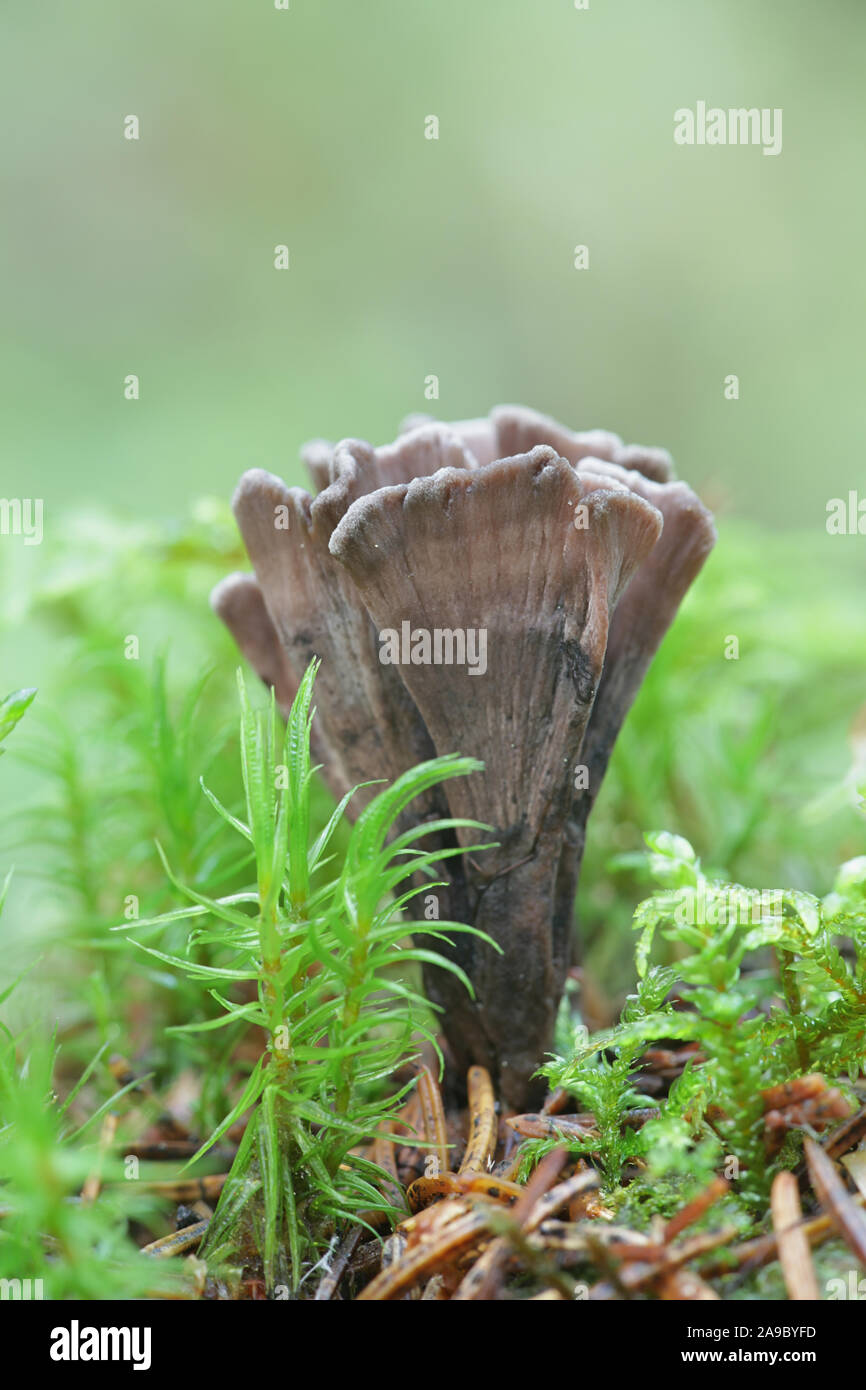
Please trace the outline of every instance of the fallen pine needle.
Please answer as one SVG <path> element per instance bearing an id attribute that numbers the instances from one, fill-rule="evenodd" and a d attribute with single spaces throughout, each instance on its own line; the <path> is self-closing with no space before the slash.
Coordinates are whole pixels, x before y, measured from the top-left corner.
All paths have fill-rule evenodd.
<path id="1" fill-rule="evenodd" d="M 206 1232 L 209 1224 L 209 1220 L 203 1220 L 162 1237 L 143 1247 L 140 1253 L 157 1258 L 165 1258 L 177 1255 L 199 1244 Z"/>
<path id="2" fill-rule="evenodd" d="M 469 1139 L 464 1156 L 459 1168 L 461 1174 L 468 1172 L 486 1173 L 496 1147 L 498 1128 L 493 1087 L 490 1075 L 486 1068 L 476 1065 L 469 1068 L 467 1083 L 469 1106 Z"/>
<path id="3" fill-rule="evenodd" d="M 866 1218 L 845 1187 L 838 1175 L 832 1161 L 815 1141 L 807 1137 L 804 1141 L 804 1150 L 814 1191 L 845 1242 L 864 1267 L 866 1267 Z"/>
<path id="4" fill-rule="evenodd" d="M 800 1223 L 802 1216 L 797 1179 L 790 1171 L 781 1171 L 774 1180 L 771 1193 L 771 1210 L 780 1264 L 790 1299 L 794 1301 L 820 1301 L 820 1296 L 808 1239 Z"/>

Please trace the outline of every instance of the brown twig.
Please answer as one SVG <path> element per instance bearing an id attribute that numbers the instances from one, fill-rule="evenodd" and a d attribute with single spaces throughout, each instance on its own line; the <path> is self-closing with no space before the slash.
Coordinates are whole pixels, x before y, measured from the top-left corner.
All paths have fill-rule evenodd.
<path id="1" fill-rule="evenodd" d="M 317 1288 L 314 1301 L 331 1301 L 350 1262 L 360 1238 L 363 1230 L 362 1226 L 355 1226 L 342 1241 L 335 1254 L 330 1268 L 323 1277 Z"/>
<path id="2" fill-rule="evenodd" d="M 490 1299 L 498 1281 L 502 1267 L 512 1248 L 512 1241 L 507 1234 L 496 1238 L 486 1248 L 464 1278 L 453 1297 L 453 1301 Z M 554 1183 L 568 1157 L 566 1149 L 556 1149 L 542 1159 L 513 1210 L 510 1226 L 512 1236 L 525 1231 L 525 1225 L 541 1198 Z M 553 1211 L 546 1211 L 543 1215 L 552 1215 Z"/>
<path id="3" fill-rule="evenodd" d="M 383 1269 L 361 1293 L 358 1298 L 363 1301 L 377 1301 L 394 1299 L 405 1292 L 423 1278 L 436 1273 L 449 1265 L 455 1257 L 468 1249 L 487 1229 L 489 1212 L 479 1206 L 468 1212 L 462 1202 L 456 1200 L 439 1204 L 425 1212 L 424 1216 L 435 1214 L 439 1219 L 436 1227 L 430 1229 L 429 1238 L 419 1240 L 418 1245 L 411 1249 L 407 1248 L 404 1255 Z"/>

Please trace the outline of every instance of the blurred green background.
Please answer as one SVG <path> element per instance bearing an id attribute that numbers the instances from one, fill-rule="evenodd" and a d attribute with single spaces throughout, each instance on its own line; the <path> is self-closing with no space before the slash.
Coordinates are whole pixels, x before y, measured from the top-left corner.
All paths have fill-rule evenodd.
<path id="1" fill-rule="evenodd" d="M 94 1068 L 76 1103 L 82 1124 L 118 1101 L 111 1051 L 152 1077 L 158 1104 L 177 1087 L 195 1096 L 193 1126 L 203 1136 L 226 1116 L 238 1060 L 222 1034 L 173 1031 L 213 1019 L 214 999 L 111 928 L 177 908 L 181 900 L 156 852 L 197 892 L 215 896 L 247 887 L 252 867 L 203 794 L 199 778 L 235 813 L 241 806 L 234 644 L 207 607 L 210 586 L 246 561 L 227 502 L 242 471 L 259 465 L 304 484 L 298 449 L 309 437 L 390 439 L 406 414 L 427 410 L 442 419 L 481 415 L 497 402 L 523 402 L 578 429 L 600 427 L 666 449 L 718 516 L 720 541 L 661 649 L 621 735 L 591 820 L 577 906 L 584 974 L 577 1002 L 587 1022 L 609 1023 L 635 980 L 633 909 L 652 890 L 637 855 L 645 830 L 686 835 L 711 870 L 757 889 L 830 890 L 839 863 L 866 852 L 866 535 L 827 535 L 827 500 L 866 490 L 863 275 L 866 0 L 588 0 L 384 0 L 202 0 L 0 0 L 0 498 L 44 499 L 44 543 L 0 533 L 0 693 L 40 687 L 0 760 L 0 885 L 15 866 L 0 925 L 0 1123 L 13 1195 L 46 1245 L 48 1289 L 139 1289 L 131 1244 L 125 1283 L 111 1282 L 119 1225 L 96 1204 L 68 1202 L 80 1180 L 45 1105 Z M 677 147 L 673 112 L 696 105 L 783 109 L 783 150 L 775 159 L 755 147 Z M 185 919 L 150 941 L 179 956 L 190 948 Z M 22 1274 L 10 1242 L 0 1245 L 2 1273 Z M 11 1060 L 21 1073 L 17 1101 L 3 1086 Z M 276 245 L 289 246 L 290 270 L 274 269 Z M 57 1038 L 61 1051 L 53 1075 L 41 1062 Z M 140 400 L 123 398 L 128 374 L 140 377 Z M 574 270 L 575 245 L 589 247 L 589 269 Z M 724 399 L 727 375 L 739 376 L 740 400 Z M 140 140 L 124 139 L 126 116 L 139 118 Z M 427 117 L 439 118 L 439 140 L 424 139 Z M 425 378 L 436 375 L 440 398 L 425 400 Z M 319 826 L 331 806 L 318 787 Z M 83 1151 L 81 1174 L 101 1171 Z"/>
<path id="2" fill-rule="evenodd" d="M 209 584 L 244 561 L 225 505 L 242 470 L 260 465 L 303 483 L 297 450 L 311 436 L 390 439 L 405 414 L 425 409 L 444 419 L 480 414 L 499 401 L 523 401 L 577 428 L 608 427 L 632 441 L 663 445 L 721 518 L 721 541 L 627 726 L 591 828 L 581 913 L 610 985 L 629 983 L 628 922 L 641 886 L 609 877 L 610 856 L 639 846 L 641 830 L 664 827 L 689 836 L 709 861 L 761 888 L 784 882 L 823 893 L 840 858 L 863 851 L 851 769 L 863 762 L 850 726 L 864 700 L 866 538 L 826 535 L 826 501 L 865 484 L 863 365 L 863 61 L 866 7 L 861 0 L 622 0 L 577 11 L 570 0 L 297 0 L 283 13 L 268 0 L 5 1 L 0 16 L 4 118 L 0 381 L 3 416 L 1 496 L 44 498 L 46 535 L 40 547 L 0 537 L 0 692 L 37 684 L 41 693 L 4 759 L 0 866 L 17 865 L 2 932 L 29 959 L 35 941 L 55 930 L 84 946 L 113 921 L 146 862 L 145 897 L 162 909 L 165 885 L 152 840 L 183 839 L 208 818 L 196 780 L 234 720 L 234 647 L 206 609 Z M 682 148 L 673 143 L 674 110 L 696 104 L 783 108 L 783 153 L 773 159 L 754 147 Z M 159 652 L 166 651 L 170 723 L 204 667 L 214 668 L 192 747 L 153 746 Z M 141 672 L 122 669 L 125 634 L 141 636 Z M 219 765 L 228 797 L 238 788 L 232 747 Z M 729 633 L 741 638 L 741 662 L 721 656 Z M 274 246 L 289 245 L 290 270 L 274 270 Z M 124 400 L 126 374 L 140 376 L 141 399 Z M 573 269 L 575 245 L 589 246 L 589 270 Z M 723 396 L 728 373 L 740 377 L 740 400 Z M 128 114 L 140 119 L 138 142 L 123 137 Z M 437 375 L 440 399 L 425 401 L 425 378 Z M 439 140 L 424 139 L 429 115 L 440 121 Z"/>
<path id="3" fill-rule="evenodd" d="M 718 503 L 771 523 L 823 527 L 826 500 L 855 485 L 864 430 L 862 240 L 866 199 L 862 81 L 866 10 L 861 0 L 621 0 L 576 11 L 571 0 L 297 0 L 283 13 L 269 0 L 5 1 L 0 22 L 3 55 L 4 317 L 1 340 L 5 493 L 44 496 L 47 510 L 96 497 L 145 515 L 172 514 L 203 490 L 226 496 L 245 467 L 260 464 L 300 482 L 296 451 L 307 437 L 358 435 L 383 443 L 408 411 L 425 408 L 424 377 L 438 375 L 442 418 L 481 413 L 500 400 L 521 400 L 579 427 L 605 426 L 632 440 L 669 446 L 685 476 Z M 696 103 L 783 108 L 783 153 L 772 159 L 756 148 L 679 148 L 673 142 L 673 111 Z M 126 374 L 141 376 L 141 400 L 123 400 Z M 740 375 L 740 401 L 723 399 L 725 374 Z M 573 246 L 590 246 L 590 270 L 573 270 Z M 290 246 L 290 271 L 273 269 L 275 244 Z M 140 141 L 123 139 L 123 118 L 140 117 Z M 424 139 L 426 115 L 439 116 L 440 140 Z"/>

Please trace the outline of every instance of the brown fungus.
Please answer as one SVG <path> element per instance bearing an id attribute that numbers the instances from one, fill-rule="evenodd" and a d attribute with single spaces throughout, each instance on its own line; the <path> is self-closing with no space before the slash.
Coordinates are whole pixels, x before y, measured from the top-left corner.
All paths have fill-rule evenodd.
<path id="1" fill-rule="evenodd" d="M 489 417 L 453 423 L 451 427 L 481 465 L 500 458 L 528 451 L 540 443 L 549 445 L 576 467 L 584 459 L 603 460 L 629 470 L 636 470 L 656 482 L 669 482 L 674 476 L 671 457 L 666 451 L 638 445 L 625 445 L 618 435 L 599 429 L 578 433 L 571 431 L 548 416 L 522 406 L 505 405 L 494 408 Z M 431 421 L 429 416 L 414 415 L 404 422 L 404 431 Z"/>
<path id="2" fill-rule="evenodd" d="M 315 499 L 260 470 L 244 475 L 234 507 L 256 574 L 242 605 L 234 597 L 235 576 L 214 602 L 262 678 L 275 686 L 280 703 L 313 655 L 320 656 L 316 728 L 325 774 L 336 794 L 360 781 L 394 777 L 433 752 L 471 754 L 485 762 L 484 771 L 437 789 L 408 812 L 416 823 L 447 814 L 492 825 L 496 848 L 474 852 L 478 831 L 458 830 L 465 855 L 443 861 L 438 917 L 470 921 L 495 939 L 501 955 L 474 936 L 457 937 L 453 953 L 474 984 L 474 1000 L 446 972 L 431 970 L 426 981 L 459 1070 L 475 1062 L 491 1070 L 507 1105 L 524 1108 L 536 1099 L 532 1075 L 548 1049 L 568 967 L 574 896 L 587 819 L 620 726 L 667 626 L 714 540 L 709 515 L 685 485 L 674 482 L 666 453 L 628 445 L 603 430 L 577 435 L 533 411 L 502 406 L 488 418 L 443 426 L 414 416 L 395 444 L 377 450 L 359 440 L 308 446 L 306 459 L 320 491 Z M 590 771 L 587 789 L 574 793 L 577 768 Z M 350 815 L 373 793 L 370 788 L 352 800 Z"/>
<path id="3" fill-rule="evenodd" d="M 586 787 L 576 792 L 565 832 L 553 932 L 557 940 L 570 941 L 573 925 L 574 899 L 585 842 L 588 817 L 600 789 L 617 736 L 655 654 L 686 593 L 702 567 L 717 538 L 711 515 L 692 491 L 683 482 L 657 482 L 638 470 L 600 464 L 593 460 L 578 464 L 578 472 L 601 472 L 624 484 L 659 510 L 664 523 L 660 539 L 635 576 L 612 619 L 602 679 L 580 755 L 586 771 Z M 662 451 L 641 451 L 654 456 Z"/>
<path id="4" fill-rule="evenodd" d="M 543 446 L 472 472 L 449 470 L 368 495 L 350 508 L 331 538 L 331 551 L 348 570 L 379 631 L 401 637 L 397 665 L 440 755 L 472 747 L 486 771 L 444 787 L 452 815 L 490 824 L 499 847 L 467 860 L 470 918 L 504 949 L 501 956 L 473 937 L 462 942 L 466 968 L 477 990 L 474 1004 L 442 980 L 432 985 L 450 1020 L 458 1010 L 462 1020 L 459 1035 L 447 1032 L 459 1066 L 474 1059 L 496 1072 L 506 1099 L 521 1096 L 549 1041 L 568 963 L 551 938 L 554 887 L 574 768 L 602 672 L 610 614 L 633 571 L 656 541 L 662 524 L 658 513 L 633 493 L 588 484 L 552 448 Z M 477 831 L 458 831 L 462 843 L 477 841 Z M 435 634 L 444 634 L 440 664 L 435 647 Z"/>
<path id="5" fill-rule="evenodd" d="M 331 790 L 337 798 L 356 785 L 376 779 L 393 780 L 409 767 L 432 755 L 432 744 L 397 673 L 379 664 L 375 629 L 352 583 L 329 554 L 328 544 L 336 519 L 343 514 L 353 491 L 345 476 L 311 500 L 308 494 L 259 469 L 243 475 L 232 504 L 271 619 L 297 683 L 314 655 L 322 661 L 316 688 L 316 752 Z M 364 786 L 354 799 L 356 814 L 377 789 Z"/>
<path id="6" fill-rule="evenodd" d="M 278 706 L 287 713 L 295 697 L 299 684 L 267 609 L 259 583 L 252 574 L 236 573 L 228 576 L 215 587 L 210 596 L 212 608 L 230 631 L 242 653 L 267 687 L 273 689 Z"/>

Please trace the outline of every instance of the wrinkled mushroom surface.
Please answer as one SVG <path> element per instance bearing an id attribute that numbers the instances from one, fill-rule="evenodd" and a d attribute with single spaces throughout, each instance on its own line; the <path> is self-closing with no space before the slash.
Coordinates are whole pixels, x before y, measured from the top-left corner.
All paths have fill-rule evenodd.
<path id="1" fill-rule="evenodd" d="M 308 445 L 305 456 L 319 494 L 315 498 L 258 469 L 244 475 L 234 498 L 235 513 L 256 574 L 224 580 L 212 601 L 248 659 L 286 708 L 311 656 L 322 658 L 316 693 L 316 753 L 335 796 L 360 782 L 395 777 L 425 757 L 461 752 L 483 760 L 484 771 L 440 787 L 409 808 L 415 824 L 448 815 L 489 824 L 497 847 L 478 851 L 479 832 L 459 829 L 464 855 L 443 861 L 438 917 L 472 922 L 499 943 L 501 954 L 473 936 L 456 937 L 453 953 L 474 982 L 474 999 L 444 971 L 429 970 L 426 981 L 458 1067 L 479 1061 L 496 1073 L 505 1104 L 521 1107 L 534 1101 L 538 1087 L 531 1077 L 549 1048 L 569 963 L 573 906 L 587 822 L 618 732 L 662 637 L 715 539 L 710 515 L 688 487 L 676 481 L 665 451 L 630 446 L 603 430 L 578 434 L 522 407 L 500 407 L 487 418 L 445 426 L 414 416 L 394 444 L 376 449 L 360 440 Z M 368 787 L 352 799 L 354 815 L 376 790 Z M 577 768 L 588 770 L 588 785 L 575 792 Z"/>

